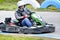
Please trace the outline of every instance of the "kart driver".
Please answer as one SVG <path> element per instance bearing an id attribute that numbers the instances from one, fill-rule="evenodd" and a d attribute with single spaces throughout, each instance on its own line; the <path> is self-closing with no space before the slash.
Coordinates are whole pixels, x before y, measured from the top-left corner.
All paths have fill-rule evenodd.
<path id="1" fill-rule="evenodd" d="M 22 26 L 32 27 L 30 26 L 32 26 L 32 22 L 30 21 L 30 17 L 27 16 L 30 16 L 31 12 L 31 11 L 26 8 L 26 3 L 22 2 L 24 1 L 20 1 L 17 3 L 18 9 L 15 14 L 15 18 L 19 21 Z"/>

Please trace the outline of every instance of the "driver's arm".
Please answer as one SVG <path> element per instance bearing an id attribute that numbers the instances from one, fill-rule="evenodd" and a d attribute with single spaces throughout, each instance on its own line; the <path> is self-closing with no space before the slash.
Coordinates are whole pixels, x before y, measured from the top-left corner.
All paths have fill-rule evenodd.
<path id="1" fill-rule="evenodd" d="M 16 12 L 15 14 L 15 18 L 18 19 L 22 19 L 24 17 L 22 16 Z"/>

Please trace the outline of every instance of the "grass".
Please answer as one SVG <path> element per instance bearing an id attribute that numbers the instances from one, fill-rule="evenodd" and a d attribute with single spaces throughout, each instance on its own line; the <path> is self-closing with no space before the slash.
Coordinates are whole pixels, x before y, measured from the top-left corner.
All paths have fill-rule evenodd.
<path id="1" fill-rule="evenodd" d="M 0 40 L 44 40 L 40 38 L 29 37 L 23 36 L 12 36 L 0 35 Z"/>
<path id="2" fill-rule="evenodd" d="M 0 5 L 0 10 L 16 10 L 17 6 L 16 7 L 16 3 L 3 3 L 1 4 Z"/>
<path id="3" fill-rule="evenodd" d="M 20 0 L 12 0 L 14 1 L 10 0 L 0 0 L 0 10 L 16 10 L 17 8 L 17 2 Z"/>
<path id="4" fill-rule="evenodd" d="M 17 36 L 13 35 L 15 36 L 9 35 L 1 35 L 0 33 L 0 40 L 60 40 L 60 39 L 56 39 L 46 38 L 39 37 L 27 36 Z"/>

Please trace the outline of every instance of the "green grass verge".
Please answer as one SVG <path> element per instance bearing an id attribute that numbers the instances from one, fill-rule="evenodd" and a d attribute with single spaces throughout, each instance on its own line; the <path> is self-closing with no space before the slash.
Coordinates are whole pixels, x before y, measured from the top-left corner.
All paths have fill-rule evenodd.
<path id="1" fill-rule="evenodd" d="M 17 6 L 16 3 L 4 3 L 0 4 L 0 10 L 16 10 Z"/>
<path id="2" fill-rule="evenodd" d="M 47 38 L 37 37 L 29 36 L 19 35 L 21 36 L 15 35 L 1 35 L 0 33 L 0 40 L 60 40 L 60 39 L 55 39 Z"/>
<path id="3" fill-rule="evenodd" d="M 12 36 L 0 35 L 0 40 L 44 40 L 40 38 L 29 37 L 23 36 Z"/>

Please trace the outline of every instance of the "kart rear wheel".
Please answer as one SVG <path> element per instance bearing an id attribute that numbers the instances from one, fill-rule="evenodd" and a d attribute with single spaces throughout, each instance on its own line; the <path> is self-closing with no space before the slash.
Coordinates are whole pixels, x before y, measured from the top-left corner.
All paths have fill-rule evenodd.
<path id="1" fill-rule="evenodd" d="M 55 32 L 55 27 L 50 27 L 48 31 L 51 32 L 49 33 Z"/>

